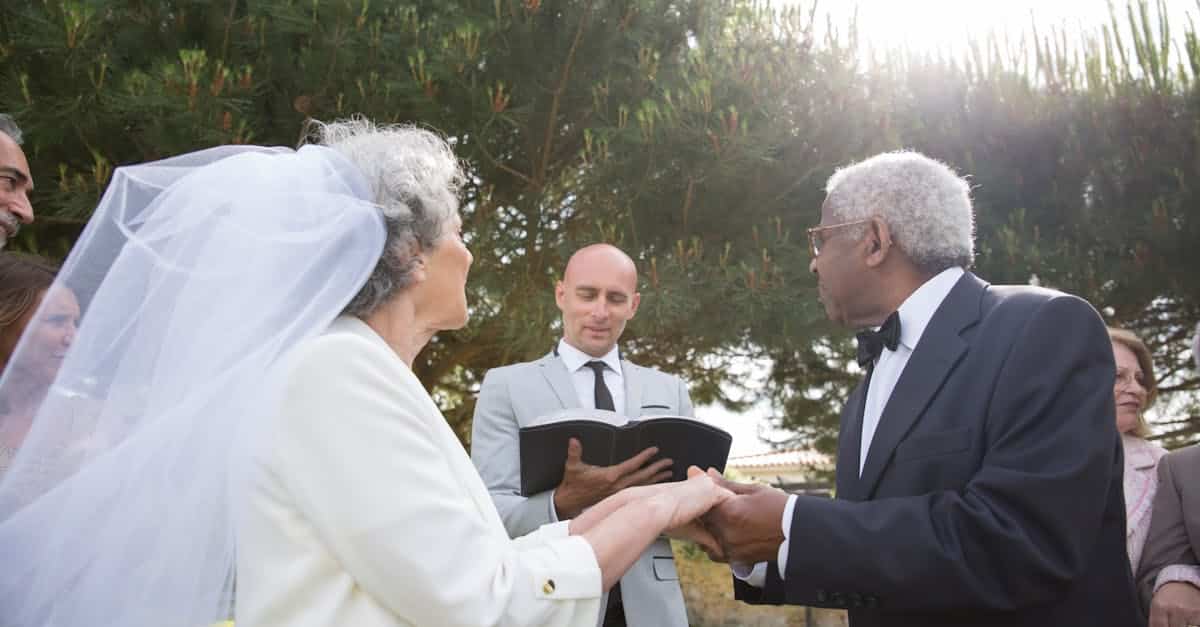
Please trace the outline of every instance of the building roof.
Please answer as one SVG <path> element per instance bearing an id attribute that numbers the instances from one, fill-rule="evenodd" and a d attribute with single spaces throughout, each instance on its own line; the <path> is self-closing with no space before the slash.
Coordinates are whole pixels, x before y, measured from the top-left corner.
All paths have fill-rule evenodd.
<path id="1" fill-rule="evenodd" d="M 831 460 L 829 456 L 811 449 L 798 449 L 792 449 L 732 457 L 727 462 L 726 467 L 745 471 L 771 469 L 794 468 L 798 469 L 825 466 L 831 465 Z"/>

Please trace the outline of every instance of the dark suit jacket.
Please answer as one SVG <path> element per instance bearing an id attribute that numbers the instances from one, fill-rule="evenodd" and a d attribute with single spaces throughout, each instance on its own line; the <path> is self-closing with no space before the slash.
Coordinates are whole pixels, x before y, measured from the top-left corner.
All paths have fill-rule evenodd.
<path id="1" fill-rule="evenodd" d="M 1142 624 L 1125 545 L 1121 444 L 1116 430 L 1112 389 L 1115 367 L 1105 326 L 1091 305 L 1075 297 L 1039 288 L 990 286 L 969 273 L 959 280 L 928 324 L 887 403 L 871 443 L 861 478 L 857 467 L 866 384 L 855 389 L 842 414 L 836 500 L 799 496 L 791 525 L 787 570 L 783 582 L 772 564 L 765 589 L 756 589 L 735 581 L 737 597 L 745 601 L 848 608 L 852 627 L 917 626 L 1125 627 Z"/>
<path id="2" fill-rule="evenodd" d="M 1151 516 L 1151 521 L 1138 574 L 1138 586 L 1144 608 L 1148 609 L 1153 593 L 1153 587 L 1160 570 L 1171 565 L 1200 565 L 1200 445 L 1194 445 L 1168 454 L 1158 463 L 1159 483 Z"/>

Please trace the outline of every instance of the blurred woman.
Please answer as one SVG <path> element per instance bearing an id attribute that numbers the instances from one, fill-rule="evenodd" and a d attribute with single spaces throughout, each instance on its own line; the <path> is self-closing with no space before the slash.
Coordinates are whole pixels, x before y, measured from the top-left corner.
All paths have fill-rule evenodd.
<path id="1" fill-rule="evenodd" d="M 56 374 L 75 335 L 80 313 L 74 294 L 68 289 L 51 289 L 58 268 L 48 261 L 34 256 L 6 252 L 0 254 L 0 376 L 7 379 L 0 403 L 0 465 L 0 476 L 7 469 L 30 428 L 35 410 Z M 27 358 L 20 360 L 11 370 L 8 366 L 24 333 Z"/>
<path id="2" fill-rule="evenodd" d="M 1117 429 L 1121 433 L 1124 450 L 1124 490 L 1127 520 L 1127 549 L 1132 570 L 1136 573 L 1150 525 L 1154 499 L 1158 483 L 1157 463 L 1167 450 L 1145 439 L 1151 434 L 1143 413 L 1153 404 L 1158 393 L 1151 354 L 1145 344 L 1134 334 L 1128 330 L 1110 328 L 1109 333 L 1116 364 L 1114 387 Z"/>

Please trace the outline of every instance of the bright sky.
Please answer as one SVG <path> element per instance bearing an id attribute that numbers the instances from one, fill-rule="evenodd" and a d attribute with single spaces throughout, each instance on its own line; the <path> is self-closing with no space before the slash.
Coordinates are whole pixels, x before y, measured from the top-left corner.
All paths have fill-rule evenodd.
<path id="1" fill-rule="evenodd" d="M 723 429 L 731 434 L 732 438 L 730 456 L 734 457 L 764 452 L 771 450 L 770 445 L 759 438 L 759 430 L 767 425 L 766 417 L 770 411 L 769 404 L 761 402 L 742 413 L 736 413 L 714 405 L 696 407 L 696 417 L 703 421 Z M 747 362 L 742 364 L 734 374 L 749 387 L 754 388 L 761 387 L 769 369 L 768 363 Z M 785 439 L 787 435 L 771 432 L 767 436 L 780 440 Z"/>
<path id="2" fill-rule="evenodd" d="M 764 405 L 758 405 L 744 413 L 738 414 L 717 406 L 704 406 L 696 408 L 696 416 L 701 420 L 718 427 L 730 433 L 732 438 L 730 457 L 736 457 L 770 451 L 771 446 L 759 438 L 758 432 L 761 425 L 765 425 L 768 408 Z"/>
<path id="3" fill-rule="evenodd" d="M 902 45 L 919 50 L 962 49 L 968 36 L 981 37 L 992 31 L 1009 33 L 1014 36 L 1029 31 L 1034 22 L 1043 36 L 1052 27 L 1065 27 L 1070 32 L 1099 29 L 1102 25 L 1110 23 L 1109 0 L 824 0 L 818 2 L 818 15 L 827 14 L 833 17 L 835 27 L 844 28 L 857 7 L 860 35 L 866 44 L 876 49 L 891 49 Z M 1174 40 L 1180 41 L 1189 14 L 1195 21 L 1200 13 L 1196 0 L 1166 0 L 1165 4 Z M 1123 31 L 1128 29 L 1126 0 L 1112 0 Z M 768 0 L 776 4 L 810 7 L 812 0 Z M 1149 0 L 1151 15 L 1157 15 L 1157 0 Z M 823 26 L 826 20 L 819 18 L 817 22 Z"/>
<path id="4" fill-rule="evenodd" d="M 983 37 L 989 32 L 1008 33 L 1014 38 L 1023 32 L 1028 32 L 1035 21 L 1041 36 L 1048 35 L 1051 27 L 1065 28 L 1068 32 L 1097 31 L 1111 20 L 1107 0 L 821 0 L 818 5 L 818 25 L 826 24 L 822 15 L 829 14 L 836 28 L 844 29 L 857 7 L 861 42 L 873 49 L 887 50 L 903 46 L 916 50 L 964 50 L 968 36 Z M 717 407 L 697 407 L 697 416 L 730 432 L 733 436 L 731 455 L 735 456 L 767 451 L 771 448 L 757 437 L 768 409 L 761 405 L 739 415 Z M 1189 16 L 1200 25 L 1200 0 L 1165 0 L 1172 38 L 1179 44 Z M 1112 0 L 1122 32 L 1128 36 L 1127 0 Z M 811 6 L 811 0 L 767 0 L 779 5 Z M 1158 0 L 1149 2 L 1152 20 L 1156 20 Z"/>

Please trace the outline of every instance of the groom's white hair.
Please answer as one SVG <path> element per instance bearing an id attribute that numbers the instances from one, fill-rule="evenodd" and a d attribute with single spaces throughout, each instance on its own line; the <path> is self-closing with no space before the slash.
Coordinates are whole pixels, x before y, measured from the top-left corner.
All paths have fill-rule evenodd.
<path id="1" fill-rule="evenodd" d="M 837 170 L 828 180 L 826 186 L 826 205 L 839 222 L 849 222 L 877 216 L 888 224 L 894 242 L 924 271 L 932 274 L 953 266 L 970 267 L 974 253 L 974 216 L 968 183 L 944 163 L 912 151 L 896 151 L 881 154 Z"/>
<path id="2" fill-rule="evenodd" d="M 346 308 L 345 313 L 361 317 L 368 315 L 390 298 L 410 285 L 419 254 L 433 250 L 449 221 L 459 211 L 458 193 L 464 180 L 462 166 L 447 143 L 435 133 L 409 125 L 377 125 L 363 117 L 329 123 L 314 123 L 313 140 L 340 153 L 356 165 L 370 185 L 385 220 L 387 237 L 382 257 L 366 283 Z"/>

